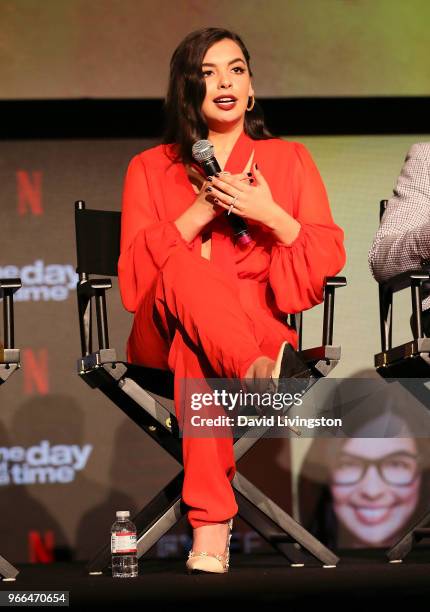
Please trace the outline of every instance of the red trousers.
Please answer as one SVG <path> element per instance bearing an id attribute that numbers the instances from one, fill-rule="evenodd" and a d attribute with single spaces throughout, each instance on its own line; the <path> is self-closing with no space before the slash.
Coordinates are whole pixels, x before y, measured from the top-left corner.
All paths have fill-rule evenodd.
<path id="1" fill-rule="evenodd" d="M 178 245 L 168 258 L 150 292 L 145 295 L 136 312 L 132 331 L 128 344 L 129 359 L 133 362 L 156 368 L 170 369 L 174 372 L 175 384 L 175 408 L 177 417 L 180 422 L 180 380 L 191 378 L 243 378 L 250 365 L 259 357 L 265 354 L 274 358 L 282 340 L 292 335 L 286 326 L 282 326 L 288 336 L 272 338 L 272 342 L 263 347 L 255 338 L 255 327 L 243 307 L 237 287 L 219 267 L 192 252 L 184 245 Z M 195 438 L 183 437 L 184 474 L 183 501 L 189 507 L 188 519 L 193 527 L 226 521 L 237 513 L 237 506 L 231 484 L 235 471 L 232 438 Z"/>

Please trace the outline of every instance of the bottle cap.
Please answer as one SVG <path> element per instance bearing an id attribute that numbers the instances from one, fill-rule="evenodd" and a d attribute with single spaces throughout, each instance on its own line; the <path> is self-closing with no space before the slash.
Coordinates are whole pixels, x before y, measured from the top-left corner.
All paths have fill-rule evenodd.
<path id="1" fill-rule="evenodd" d="M 116 517 L 121 518 L 128 518 L 130 516 L 130 512 L 128 511 L 116 511 Z"/>

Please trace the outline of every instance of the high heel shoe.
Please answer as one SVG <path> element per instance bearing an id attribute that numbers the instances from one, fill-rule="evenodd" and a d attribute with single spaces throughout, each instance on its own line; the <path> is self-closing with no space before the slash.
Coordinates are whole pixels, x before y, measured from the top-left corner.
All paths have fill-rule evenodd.
<path id="1" fill-rule="evenodd" d="M 273 389 L 278 392 L 303 395 L 314 383 L 317 379 L 312 371 L 288 342 L 283 342 L 280 348 L 271 376 Z"/>
<path id="2" fill-rule="evenodd" d="M 312 376 L 312 372 L 289 343 L 285 341 L 281 346 L 272 373 L 271 378 L 277 381 L 288 378 L 297 379 L 310 379 Z"/>
<path id="3" fill-rule="evenodd" d="M 316 380 L 312 372 L 298 354 L 289 343 L 285 341 L 281 346 L 271 375 L 272 383 L 275 392 L 289 393 L 294 396 L 297 394 L 302 395 L 309 389 Z M 286 426 L 299 437 L 302 433 L 301 430 L 291 425 Z"/>
<path id="4" fill-rule="evenodd" d="M 233 519 L 230 519 L 228 523 L 229 528 L 226 546 L 224 554 L 218 555 L 206 552 L 207 551 L 198 552 L 191 550 L 189 553 L 188 559 L 186 563 L 186 567 L 189 573 L 195 572 L 220 573 L 226 573 L 229 569 L 229 550 L 232 531 Z"/>

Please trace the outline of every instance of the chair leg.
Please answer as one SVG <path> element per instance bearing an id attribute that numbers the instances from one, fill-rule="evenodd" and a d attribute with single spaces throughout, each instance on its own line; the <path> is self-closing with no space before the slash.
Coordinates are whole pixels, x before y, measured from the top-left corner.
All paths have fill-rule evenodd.
<path id="1" fill-rule="evenodd" d="M 239 473 L 236 473 L 232 483 L 234 489 L 244 497 L 261 512 L 272 521 L 286 534 L 290 536 L 293 541 L 299 544 L 325 566 L 334 566 L 338 563 L 339 559 L 334 553 L 327 548 L 317 539 L 298 523 L 287 513 L 275 503 L 271 500 L 249 481 Z M 254 527 L 254 520 L 250 515 L 249 508 L 247 514 L 248 516 L 247 521 Z M 269 537 L 267 541 L 272 544 Z"/>
<path id="2" fill-rule="evenodd" d="M 0 554 L 0 576 L 3 577 L 3 580 L 10 581 L 14 581 L 20 570 L 17 569 L 4 558 Z"/>
<path id="3" fill-rule="evenodd" d="M 291 566 L 295 567 L 302 566 L 309 560 L 309 555 L 304 551 L 296 546 L 293 538 L 285 533 L 285 531 L 281 529 L 266 515 L 257 508 L 245 497 L 236 490 L 236 497 L 239 508 L 239 515 L 250 526 L 265 540 L 280 553 L 288 559 Z"/>
<path id="4" fill-rule="evenodd" d="M 180 492 L 177 497 L 170 506 L 158 520 L 149 527 L 143 527 L 139 530 L 139 534 L 137 540 L 137 554 L 139 558 L 145 554 L 173 527 L 177 524 L 182 517 L 186 515 L 186 510 L 183 505 Z"/>
<path id="5" fill-rule="evenodd" d="M 340 559 L 260 491 L 238 472 L 232 483 L 241 500 L 240 512 L 244 519 L 273 546 L 294 564 L 302 565 L 305 557 L 302 551 L 298 551 L 293 544 L 297 543 L 325 566 L 335 566 Z M 170 529 L 176 524 L 185 513 L 181 500 L 183 472 L 181 472 L 133 519 L 137 528 L 138 558 L 144 554 Z M 150 418 L 146 411 L 152 412 L 147 404 L 148 394 L 137 385 L 133 384 L 132 391 L 136 387 L 136 391 L 125 394 L 124 379 L 119 389 L 114 376 L 108 371 L 107 385 L 94 384 L 115 403 L 133 420 L 146 431 L 144 419 Z M 234 443 L 234 449 L 236 461 L 245 454 L 270 428 L 262 427 L 257 430 L 253 427 L 252 438 L 245 435 Z M 100 573 L 109 566 L 111 557 L 110 545 L 100 550 L 87 567 L 89 573 Z M 165 436 L 156 441 L 180 462 L 181 454 L 180 441 L 167 432 Z M 156 425 L 159 415 L 154 415 Z M 125 395 L 131 395 L 125 403 Z M 142 407 L 146 413 L 141 412 Z"/>
<path id="6" fill-rule="evenodd" d="M 429 538 L 430 530 L 425 530 L 425 526 L 430 524 L 430 510 L 424 516 L 415 523 L 412 527 L 386 554 L 387 558 L 390 563 L 397 563 L 402 562 L 405 557 L 409 554 L 418 540 L 423 538 L 422 532 L 428 531 L 425 536 Z"/>

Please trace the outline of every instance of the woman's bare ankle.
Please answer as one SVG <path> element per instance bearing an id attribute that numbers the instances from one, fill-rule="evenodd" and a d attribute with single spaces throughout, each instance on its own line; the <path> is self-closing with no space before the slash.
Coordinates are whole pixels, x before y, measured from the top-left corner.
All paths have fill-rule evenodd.
<path id="1" fill-rule="evenodd" d="M 206 525 L 193 529 L 193 550 L 197 552 L 206 552 L 214 554 L 221 555 L 225 553 L 227 540 L 229 533 L 229 527 L 228 523 L 217 523 L 210 525 Z"/>

